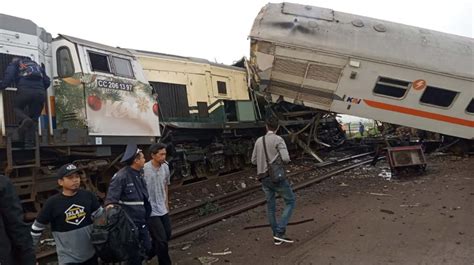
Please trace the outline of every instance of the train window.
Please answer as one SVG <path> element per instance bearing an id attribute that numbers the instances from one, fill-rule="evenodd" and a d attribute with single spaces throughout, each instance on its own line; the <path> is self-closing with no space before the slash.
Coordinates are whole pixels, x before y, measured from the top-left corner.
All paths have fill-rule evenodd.
<path id="1" fill-rule="evenodd" d="M 115 57 L 112 57 L 113 63 L 115 70 L 115 74 L 118 75 L 126 77 L 133 78 L 134 77 L 130 61 L 129 60 L 117 57 L 113 56 Z"/>
<path id="2" fill-rule="evenodd" d="M 466 109 L 467 112 L 470 113 L 474 114 L 474 97 L 470 102 Z"/>
<path id="3" fill-rule="evenodd" d="M 226 82 L 221 81 L 217 81 L 218 94 L 227 94 L 226 83 Z"/>
<path id="4" fill-rule="evenodd" d="M 73 62 L 69 48 L 65 46 L 58 48 L 57 53 L 56 51 L 57 63 L 57 71 L 58 76 L 63 78 L 67 77 L 71 77 L 74 73 L 75 72 Z"/>
<path id="5" fill-rule="evenodd" d="M 376 94 L 392 97 L 397 98 L 402 98 L 406 93 L 408 89 L 410 82 L 395 79 L 383 77 L 379 77 L 379 78 L 377 82 L 373 91 Z"/>
<path id="6" fill-rule="evenodd" d="M 109 65 L 107 56 L 102 54 L 92 52 L 88 52 L 88 53 L 90 60 L 92 71 L 97 71 L 102 72 L 111 73 Z"/>
<path id="7" fill-rule="evenodd" d="M 424 103 L 441 107 L 449 107 L 452 103 L 458 93 L 458 92 L 430 86 L 428 86 L 421 97 L 420 102 Z"/>

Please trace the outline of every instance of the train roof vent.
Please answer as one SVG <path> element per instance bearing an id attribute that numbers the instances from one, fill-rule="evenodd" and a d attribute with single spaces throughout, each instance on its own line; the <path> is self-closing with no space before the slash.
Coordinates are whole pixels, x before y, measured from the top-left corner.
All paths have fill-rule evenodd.
<path id="1" fill-rule="evenodd" d="M 410 83 L 411 82 L 391 78 L 385 77 L 379 77 L 374 88 L 373 92 L 378 95 L 386 96 L 394 98 L 400 98 L 404 97 L 409 87 Z"/>

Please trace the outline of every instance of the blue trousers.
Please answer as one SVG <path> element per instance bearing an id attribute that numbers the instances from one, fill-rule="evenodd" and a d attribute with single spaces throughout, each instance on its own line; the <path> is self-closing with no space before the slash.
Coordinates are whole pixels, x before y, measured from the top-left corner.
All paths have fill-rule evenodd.
<path id="1" fill-rule="evenodd" d="M 286 227 L 292 214 L 293 210 L 295 206 L 295 196 L 287 179 L 284 180 L 278 183 L 273 183 L 269 177 L 267 177 L 262 179 L 262 188 L 265 194 L 267 203 L 267 217 L 273 232 L 273 235 L 284 235 L 286 231 Z M 285 206 L 281 216 L 277 222 L 276 213 L 276 195 L 280 195 L 284 199 Z"/>

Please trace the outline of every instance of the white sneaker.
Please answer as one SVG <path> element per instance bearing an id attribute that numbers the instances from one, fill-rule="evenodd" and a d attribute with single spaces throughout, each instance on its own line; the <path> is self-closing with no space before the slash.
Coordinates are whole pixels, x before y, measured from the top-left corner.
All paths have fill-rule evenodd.
<path id="1" fill-rule="evenodd" d="M 289 238 L 284 235 L 277 235 L 273 236 L 274 239 L 282 242 L 290 243 L 294 243 L 294 240 L 293 240 Z"/>
<path id="2" fill-rule="evenodd" d="M 276 239 L 275 239 L 274 240 L 274 245 L 280 245 L 284 242 Z"/>

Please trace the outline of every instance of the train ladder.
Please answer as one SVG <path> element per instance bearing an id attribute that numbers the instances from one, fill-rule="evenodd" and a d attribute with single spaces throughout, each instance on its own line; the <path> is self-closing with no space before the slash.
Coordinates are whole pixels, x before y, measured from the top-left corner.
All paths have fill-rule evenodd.
<path id="1" fill-rule="evenodd" d="M 36 190 L 37 178 L 40 166 L 40 150 L 38 134 L 35 134 L 35 146 L 32 148 L 18 148 L 12 146 L 12 138 L 7 135 L 6 144 L 7 166 L 6 173 L 14 185 L 23 205 L 32 204 L 35 209 L 32 209 L 35 211 L 39 209 L 36 199 L 37 190 Z M 26 154 L 29 152 L 34 152 L 34 161 L 29 160 L 27 164 L 17 164 L 19 156 Z"/>

